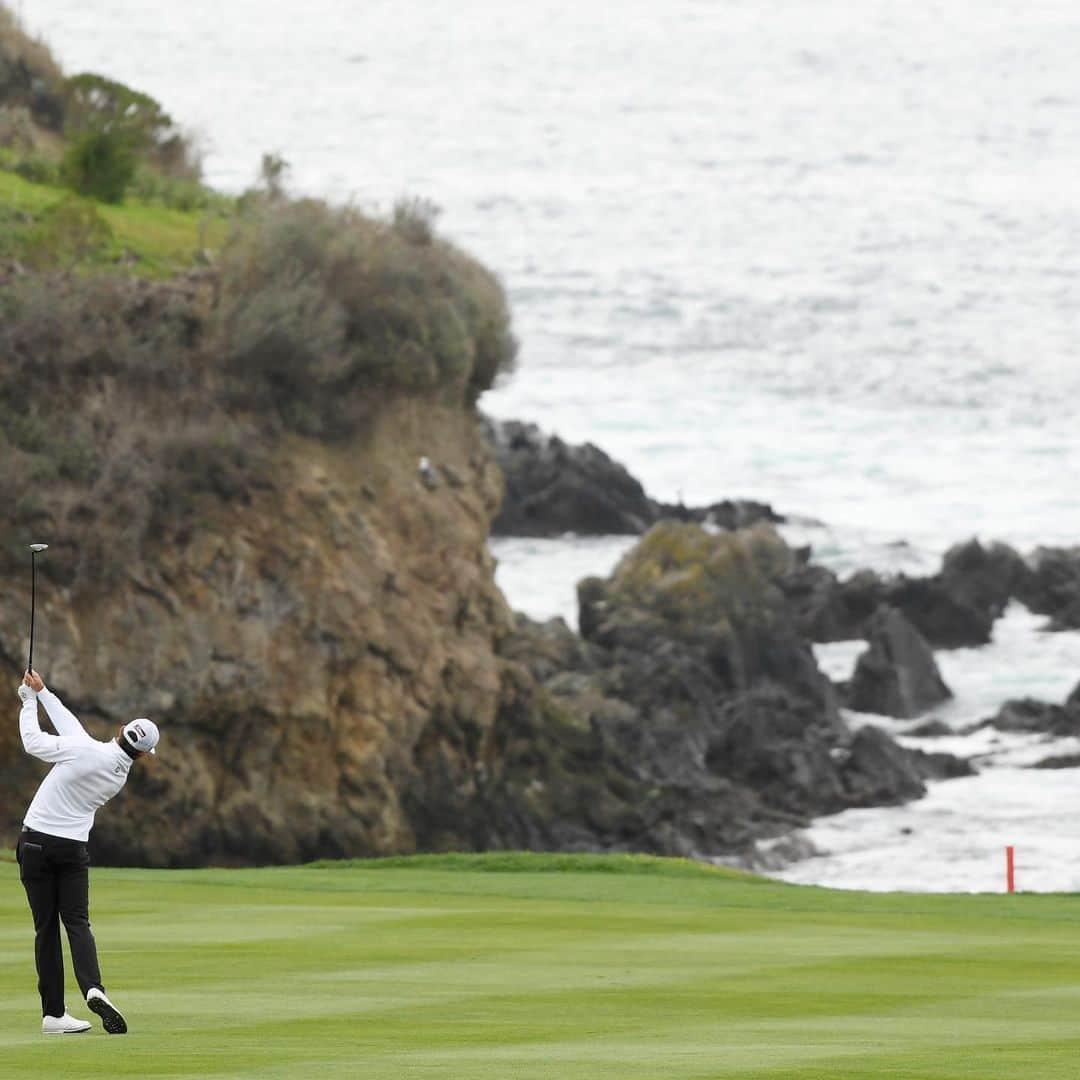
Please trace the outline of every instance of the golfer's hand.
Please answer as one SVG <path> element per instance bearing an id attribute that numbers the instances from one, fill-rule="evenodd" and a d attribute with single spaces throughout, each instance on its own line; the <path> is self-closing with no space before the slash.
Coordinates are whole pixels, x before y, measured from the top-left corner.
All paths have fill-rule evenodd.
<path id="1" fill-rule="evenodd" d="M 24 677 L 24 683 L 29 686 L 37 693 L 41 692 L 45 689 L 45 685 L 40 675 L 36 671 L 30 670 Z"/>

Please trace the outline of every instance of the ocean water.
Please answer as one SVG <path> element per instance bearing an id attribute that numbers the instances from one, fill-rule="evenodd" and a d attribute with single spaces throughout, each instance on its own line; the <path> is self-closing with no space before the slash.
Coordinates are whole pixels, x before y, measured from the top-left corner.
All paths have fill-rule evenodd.
<path id="1" fill-rule="evenodd" d="M 431 199 L 442 207 L 441 228 L 492 266 L 506 282 L 522 347 L 518 373 L 482 400 L 489 413 L 534 421 L 572 441 L 593 441 L 630 466 L 655 497 L 700 502 L 751 496 L 801 520 L 786 529 L 839 571 L 865 566 L 924 572 L 950 544 L 974 536 L 1017 544 L 1076 543 L 1080 534 L 1080 427 L 1073 416 L 1080 391 L 1080 79 L 1080 8 L 1065 0 L 893 4 L 887 0 L 674 0 L 662 10 L 643 0 L 540 0 L 527 6 L 480 0 L 365 3 L 186 0 L 15 0 L 26 23 L 47 38 L 68 70 L 98 69 L 152 92 L 204 141 L 208 180 L 236 192 L 253 183 L 263 151 L 283 153 L 294 189 L 385 211 L 402 195 Z M 1021 881 L 1040 888 L 1076 887 L 1050 856 L 1076 842 L 1078 772 L 1026 772 L 990 754 L 983 777 L 941 784 L 913 807 L 840 816 L 815 825 L 812 840 L 827 853 L 791 868 L 800 879 L 862 887 L 991 888 L 1003 830 L 1027 819 L 1041 840 Z M 1080 674 L 1073 638 L 1047 638 L 1023 612 L 1011 612 L 984 658 L 943 655 L 947 678 L 957 663 L 959 713 L 991 712 L 1004 696 L 1066 689 Z M 627 545 L 623 538 L 495 542 L 500 582 L 517 608 L 575 621 L 574 582 L 586 573 L 607 573 Z M 939 814 L 938 825 L 991 876 L 957 872 L 959 847 L 928 842 L 899 877 L 891 841 L 934 831 L 897 832 L 911 816 Z"/>

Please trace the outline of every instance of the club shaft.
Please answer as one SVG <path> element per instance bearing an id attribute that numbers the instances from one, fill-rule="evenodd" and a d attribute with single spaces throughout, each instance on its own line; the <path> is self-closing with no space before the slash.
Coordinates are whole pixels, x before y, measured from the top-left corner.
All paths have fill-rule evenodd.
<path id="1" fill-rule="evenodd" d="M 32 552 L 32 591 L 31 614 L 29 653 L 27 671 L 33 671 L 33 645 L 36 602 L 36 552 Z"/>

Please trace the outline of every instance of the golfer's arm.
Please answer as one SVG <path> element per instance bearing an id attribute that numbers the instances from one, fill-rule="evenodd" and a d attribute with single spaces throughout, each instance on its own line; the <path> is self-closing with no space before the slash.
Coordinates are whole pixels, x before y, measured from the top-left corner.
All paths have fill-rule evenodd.
<path id="1" fill-rule="evenodd" d="M 25 752 L 46 761 L 57 762 L 68 756 L 60 744 L 60 738 L 46 733 L 41 730 L 38 719 L 36 698 L 30 697 L 23 705 L 19 716 L 20 732 Z"/>
<path id="2" fill-rule="evenodd" d="M 38 698 L 43 705 L 49 718 L 59 735 L 63 736 L 91 738 L 74 715 L 53 692 L 46 688 L 38 693 Z"/>

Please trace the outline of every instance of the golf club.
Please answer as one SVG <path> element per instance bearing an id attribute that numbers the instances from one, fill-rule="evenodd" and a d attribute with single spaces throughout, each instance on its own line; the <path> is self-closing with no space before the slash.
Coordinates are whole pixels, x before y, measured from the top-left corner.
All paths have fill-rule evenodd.
<path id="1" fill-rule="evenodd" d="M 27 668 L 28 672 L 33 670 L 33 650 L 36 591 L 36 554 L 47 549 L 47 544 L 38 543 L 30 545 L 32 565 L 32 590 L 29 656 Z"/>

